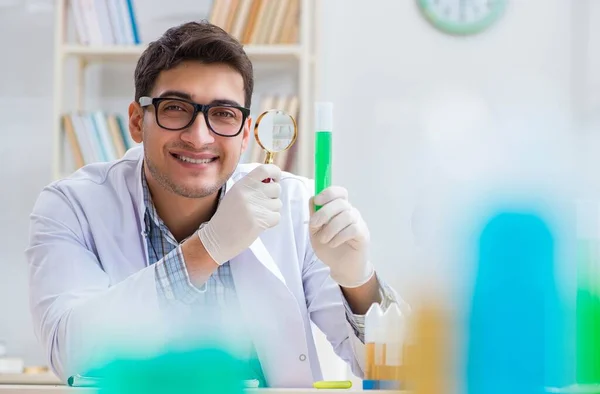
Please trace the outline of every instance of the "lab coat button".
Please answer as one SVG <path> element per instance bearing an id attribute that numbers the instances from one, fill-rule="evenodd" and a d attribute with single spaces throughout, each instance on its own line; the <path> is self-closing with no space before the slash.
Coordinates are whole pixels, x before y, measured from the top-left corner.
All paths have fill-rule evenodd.
<path id="1" fill-rule="evenodd" d="M 306 360 L 306 356 L 305 354 L 301 354 L 299 357 L 300 362 L 301 361 L 305 361 Z"/>

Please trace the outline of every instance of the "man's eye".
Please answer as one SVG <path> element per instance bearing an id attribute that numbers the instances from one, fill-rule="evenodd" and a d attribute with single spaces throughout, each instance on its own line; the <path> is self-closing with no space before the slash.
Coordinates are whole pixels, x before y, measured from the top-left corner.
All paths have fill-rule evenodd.
<path id="1" fill-rule="evenodd" d="M 221 111 L 216 111 L 213 115 L 220 117 L 234 117 L 235 115 L 229 111 L 224 111 L 225 110 Z"/>
<path id="2" fill-rule="evenodd" d="M 172 111 L 170 110 L 177 111 L 182 111 L 186 110 L 182 107 L 178 105 L 174 104 L 170 105 L 167 105 L 165 108 L 165 110 Z"/>

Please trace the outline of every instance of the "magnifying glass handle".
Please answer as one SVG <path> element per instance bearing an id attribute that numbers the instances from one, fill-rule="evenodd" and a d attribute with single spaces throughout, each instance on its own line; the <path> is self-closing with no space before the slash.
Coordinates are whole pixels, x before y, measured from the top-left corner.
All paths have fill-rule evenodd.
<path id="1" fill-rule="evenodd" d="M 266 152 L 265 164 L 272 164 L 274 160 L 274 153 L 269 151 Z M 271 178 L 267 178 L 262 181 L 264 183 L 268 183 L 273 182 L 273 179 Z"/>

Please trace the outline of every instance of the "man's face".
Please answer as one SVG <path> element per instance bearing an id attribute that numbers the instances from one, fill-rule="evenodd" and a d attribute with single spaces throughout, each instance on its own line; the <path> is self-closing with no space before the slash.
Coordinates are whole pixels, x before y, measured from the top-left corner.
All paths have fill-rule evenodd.
<path id="1" fill-rule="evenodd" d="M 144 143 L 145 165 L 153 180 L 167 190 L 178 195 L 189 198 L 201 198 L 216 193 L 229 178 L 238 164 L 241 155 L 247 146 L 251 120 L 247 119 L 243 124 L 242 132 L 234 137 L 225 137 L 213 133 L 206 123 L 204 114 L 199 112 L 195 120 L 189 127 L 178 131 L 166 130 L 157 124 L 155 113 L 158 109 L 154 106 L 148 106 L 144 112 L 137 103 L 130 106 L 130 129 L 133 140 Z M 227 102 L 243 107 L 245 96 L 243 78 L 238 72 L 226 65 L 220 64 L 204 64 L 194 61 L 186 61 L 171 69 L 160 73 L 150 97 L 160 97 L 183 98 L 194 103 L 203 104 Z M 181 108 L 173 105 L 168 108 L 169 114 L 180 116 Z M 216 114 L 221 117 L 226 115 Z"/>

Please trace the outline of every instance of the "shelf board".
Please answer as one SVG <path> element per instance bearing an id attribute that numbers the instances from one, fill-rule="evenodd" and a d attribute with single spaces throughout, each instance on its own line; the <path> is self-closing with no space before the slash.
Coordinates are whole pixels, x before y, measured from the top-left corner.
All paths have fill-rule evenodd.
<path id="1" fill-rule="evenodd" d="M 44 373 L 34 373 L 28 374 L 24 373 L 14 374 L 6 374 L 4 373 L 0 374 L 0 385 L 61 385 L 63 384 L 60 379 L 50 372 L 46 372 Z"/>
<path id="2" fill-rule="evenodd" d="M 74 45 L 64 45 L 61 52 L 64 57 L 75 57 L 84 59 L 89 62 L 135 61 L 142 53 L 146 47 L 145 45 L 131 46 L 96 46 Z M 245 47 L 245 51 L 252 60 L 286 60 L 300 58 L 303 48 L 299 45 L 249 45 Z"/>

